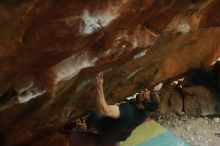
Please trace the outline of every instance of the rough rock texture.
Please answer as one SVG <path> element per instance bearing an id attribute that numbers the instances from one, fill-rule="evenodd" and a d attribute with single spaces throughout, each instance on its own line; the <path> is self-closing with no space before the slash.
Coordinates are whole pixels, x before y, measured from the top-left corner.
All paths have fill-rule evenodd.
<path id="1" fill-rule="evenodd" d="M 160 113 L 165 114 L 167 114 L 171 112 L 178 114 L 180 114 L 184 111 L 184 107 L 183 102 L 184 102 L 183 98 L 182 98 L 180 93 L 174 88 L 172 86 L 170 87 L 164 88 L 161 94 L 161 104 Z"/>
<path id="2" fill-rule="evenodd" d="M 182 139 L 191 146 L 218 146 L 219 144 L 220 133 L 219 132 L 220 128 L 219 117 L 201 117 L 197 118 L 193 117 L 189 117 L 185 115 L 182 115 L 181 117 L 174 115 L 163 115 L 159 121 L 162 125 L 169 129 L 172 132 L 178 137 Z"/>
<path id="3" fill-rule="evenodd" d="M 210 115 L 211 115 L 216 112 L 215 111 L 216 103 L 218 103 L 217 100 L 216 101 L 214 97 L 213 99 L 213 95 L 202 87 L 193 87 L 189 89 L 186 89 L 186 91 L 188 94 L 185 98 L 185 112 L 190 114 L 194 116 L 201 115 L 205 116 Z"/>
<path id="4" fill-rule="evenodd" d="M 0 145 L 43 145 L 44 142 L 50 145 L 51 137 L 46 140 L 41 137 L 46 130 L 50 136 L 66 143 L 62 136 L 52 134 L 69 119 L 77 117 L 87 110 L 95 109 L 95 96 L 91 81 L 97 72 L 105 71 L 105 91 L 109 104 L 119 101 L 143 88 L 150 87 L 161 81 L 166 81 L 201 66 L 208 66 L 220 57 L 220 21 L 219 12 L 220 0 L 214 0 L 105 0 L 71 0 L 67 1 L 57 0 L 1 0 L 0 5 L 0 85 Z M 181 101 L 178 95 L 169 99 L 181 106 Z M 185 105 L 185 110 L 191 113 L 191 100 L 198 97 L 189 98 L 189 104 Z M 173 106 L 172 109 L 165 109 L 165 111 L 173 110 L 178 113 L 183 109 Z M 201 99 L 207 101 L 206 97 Z M 198 99 L 194 99 L 199 103 Z"/>
<path id="5" fill-rule="evenodd" d="M 180 88 L 180 89 L 175 86 L 169 85 L 167 86 L 169 87 L 164 87 L 164 88 L 161 92 L 161 104 L 160 113 L 163 114 L 176 113 L 174 114 L 180 115 L 184 113 L 195 117 L 202 116 L 206 116 L 218 114 L 217 110 L 215 109 L 219 107 L 219 97 L 210 92 L 208 89 L 202 86 L 195 85 L 190 87 Z"/>

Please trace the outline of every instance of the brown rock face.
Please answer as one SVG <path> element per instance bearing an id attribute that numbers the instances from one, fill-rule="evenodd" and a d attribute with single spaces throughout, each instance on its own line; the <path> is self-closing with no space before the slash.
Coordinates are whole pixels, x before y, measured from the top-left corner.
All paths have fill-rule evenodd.
<path id="1" fill-rule="evenodd" d="M 181 114 L 184 110 L 184 105 L 183 107 L 184 103 L 182 102 L 184 102 L 183 98 L 182 98 L 180 93 L 176 89 L 171 86 L 172 87 L 166 87 L 162 93 L 161 92 L 162 96 L 161 101 L 161 105 L 160 112 L 163 114 L 167 114 L 172 112 L 177 114 Z"/>
<path id="2" fill-rule="evenodd" d="M 220 57 L 220 21 L 219 12 L 220 2 L 216 0 L 113 0 L 71 0 L 67 1 L 57 0 L 1 0 L 0 5 L 0 94 L 0 145 L 68 145 L 67 138 L 58 132 L 59 127 L 67 121 L 80 115 L 85 111 L 95 109 L 95 94 L 91 81 L 98 72 L 104 71 L 105 94 L 109 103 L 120 101 L 143 88 L 150 87 L 159 82 L 166 82 L 199 66 L 208 66 Z M 162 108 L 165 114 L 169 111 L 180 113 L 183 109 L 192 114 L 195 113 L 191 109 L 194 102 L 199 104 L 199 100 L 210 100 L 201 96 L 196 97 L 186 96 L 186 102 L 183 108 L 181 97 L 174 89 L 168 87 L 169 93 L 164 93 L 164 101 L 172 101 L 176 104 Z M 46 130 L 48 138 L 42 136 Z M 207 110 L 201 112 L 207 114 Z M 190 93 L 195 91 L 190 89 Z"/>
<path id="3" fill-rule="evenodd" d="M 184 90 L 189 94 L 185 97 L 185 111 L 190 114 L 195 116 L 200 115 L 206 116 L 211 114 L 214 113 L 215 113 L 215 106 L 212 106 L 216 104 L 216 101 L 212 94 L 210 94 L 207 90 L 202 87 L 198 87 L 194 86 L 196 87 L 192 87 Z"/>

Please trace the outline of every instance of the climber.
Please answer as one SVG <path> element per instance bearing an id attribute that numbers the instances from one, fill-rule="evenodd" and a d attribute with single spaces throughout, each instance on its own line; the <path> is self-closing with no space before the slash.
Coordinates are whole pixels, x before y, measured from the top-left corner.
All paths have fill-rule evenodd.
<path id="1" fill-rule="evenodd" d="M 123 103 L 119 105 L 110 105 L 106 102 L 103 89 L 103 76 L 102 74 L 98 74 L 96 78 L 94 83 L 96 88 L 97 94 L 97 105 L 99 113 L 93 112 L 87 113 L 87 116 L 85 120 L 87 130 L 90 129 L 95 128 L 101 136 L 104 144 L 101 145 L 103 145 L 107 144 L 108 145 L 117 145 L 117 142 L 126 140 L 131 134 L 132 130 L 133 130 L 139 125 L 145 121 L 149 117 L 151 113 L 155 112 L 159 107 L 159 98 L 157 94 L 148 90 L 143 90 L 138 94 L 136 95 L 136 99 L 132 100 L 129 102 Z M 161 89 L 157 89 L 162 87 L 160 83 L 159 87 L 155 87 L 155 89 L 159 90 Z"/>

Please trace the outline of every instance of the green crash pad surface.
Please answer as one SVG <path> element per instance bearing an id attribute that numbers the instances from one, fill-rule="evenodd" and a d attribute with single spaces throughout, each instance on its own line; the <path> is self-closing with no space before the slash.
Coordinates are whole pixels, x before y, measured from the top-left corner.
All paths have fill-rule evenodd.
<path id="1" fill-rule="evenodd" d="M 183 141 L 184 140 L 179 139 L 169 131 L 158 123 L 153 120 L 149 120 L 151 121 L 145 122 L 138 127 L 133 131 L 131 136 L 125 141 L 120 143 L 120 146 L 190 146 Z"/>

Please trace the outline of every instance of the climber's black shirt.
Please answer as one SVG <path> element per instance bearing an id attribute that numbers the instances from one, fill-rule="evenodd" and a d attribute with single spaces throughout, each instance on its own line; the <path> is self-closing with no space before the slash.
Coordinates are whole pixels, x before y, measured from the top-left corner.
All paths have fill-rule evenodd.
<path id="1" fill-rule="evenodd" d="M 102 135 L 115 141 L 123 141 L 127 139 L 130 135 L 133 129 L 135 129 L 135 128 L 146 120 L 148 116 L 148 114 L 142 110 L 137 109 L 132 103 L 124 103 L 120 105 L 119 104 L 120 115 L 118 119 L 111 118 L 106 116 L 101 118 L 98 123 L 99 123 L 98 129 L 101 131 Z"/>

